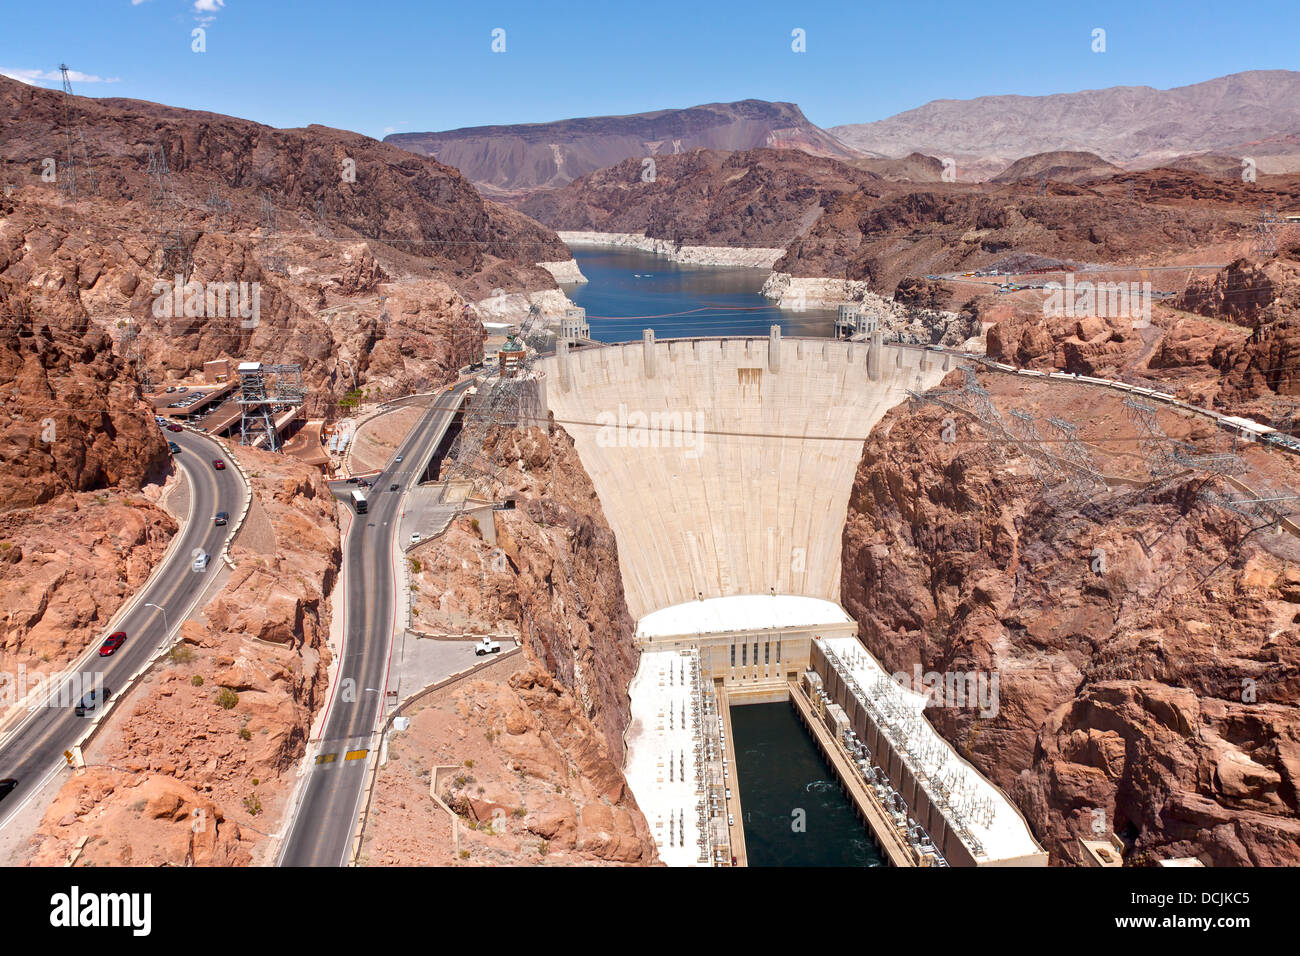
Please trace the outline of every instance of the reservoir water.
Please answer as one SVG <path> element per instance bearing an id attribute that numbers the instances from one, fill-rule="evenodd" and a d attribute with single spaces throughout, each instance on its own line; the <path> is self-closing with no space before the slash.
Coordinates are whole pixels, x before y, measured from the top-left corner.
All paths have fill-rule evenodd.
<path id="1" fill-rule="evenodd" d="M 605 342 L 640 340 L 643 328 L 653 328 L 658 339 L 695 336 L 736 335 L 767 335 L 772 324 L 781 326 L 783 336 L 833 336 L 835 310 L 808 310 L 800 312 L 780 308 L 759 293 L 769 270 L 749 268 L 681 265 L 661 256 L 633 250 L 577 248 L 573 250 L 576 261 L 589 283 L 565 287 L 571 300 L 586 309 L 593 339 Z"/>
<path id="2" fill-rule="evenodd" d="M 882 857 L 788 702 L 737 706 L 730 711 L 748 864 L 755 867 L 800 866 L 883 866 Z"/>

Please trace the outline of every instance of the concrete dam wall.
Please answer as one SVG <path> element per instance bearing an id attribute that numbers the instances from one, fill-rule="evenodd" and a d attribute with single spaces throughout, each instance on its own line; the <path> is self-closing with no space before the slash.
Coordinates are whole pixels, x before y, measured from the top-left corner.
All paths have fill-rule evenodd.
<path id="1" fill-rule="evenodd" d="M 906 388 L 932 387 L 943 377 L 948 358 L 921 349 L 822 339 L 782 339 L 775 327 L 770 337 L 691 339 L 656 342 L 649 331 L 642 342 L 559 350 L 538 364 L 546 376 L 546 405 L 572 437 L 617 539 L 628 608 L 636 620 L 658 609 L 703 598 L 774 593 L 840 600 L 841 541 L 850 490 L 866 436 L 888 409 L 906 399 Z"/>

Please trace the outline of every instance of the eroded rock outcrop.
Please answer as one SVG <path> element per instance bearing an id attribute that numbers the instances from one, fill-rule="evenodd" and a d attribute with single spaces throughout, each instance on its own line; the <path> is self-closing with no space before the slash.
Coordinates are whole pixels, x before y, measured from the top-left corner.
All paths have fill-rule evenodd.
<path id="1" fill-rule="evenodd" d="M 653 838 L 605 741 L 572 694 L 536 661 L 516 658 L 493 665 L 487 679 L 470 679 L 416 706 L 409 730 L 392 734 L 389 746 L 390 767 L 379 777 L 374 804 L 381 810 L 368 825 L 362 860 L 371 865 L 644 865 L 657 861 Z M 456 853 L 449 819 L 428 794 L 434 766 L 443 767 L 436 782 L 438 795 L 458 818 L 460 853 Z"/>
<path id="2" fill-rule="evenodd" d="M 862 638 L 890 671 L 979 671 L 999 674 L 1000 700 L 996 717 L 980 719 L 975 710 L 944 706 L 927 712 L 937 729 L 1018 804 L 1055 864 L 1078 862 L 1077 840 L 1102 820 L 1124 840 L 1131 863 L 1192 854 L 1213 865 L 1290 864 L 1300 861 L 1300 774 L 1300 549 L 1290 535 L 1260 537 L 1234 515 L 1197 499 L 1195 481 L 1176 482 L 1152 491 L 1118 486 L 1084 500 L 1057 489 L 1044 495 L 1022 456 L 991 446 L 963 418 L 956 443 L 938 440 L 947 411 L 928 407 L 910 414 L 895 409 L 867 441 L 850 504 L 843 548 L 843 604 L 860 623 Z M 1090 439 L 1115 452 L 1103 462 L 1108 473 L 1131 473 L 1139 466 L 1117 429 L 1124 418 L 1117 399 L 1083 396 L 1093 414 Z M 1059 411 L 1060 394 L 996 380 L 987 380 L 998 404 Z M 1118 437 L 1112 444 L 1094 433 L 1102 422 Z"/>
<path id="3" fill-rule="evenodd" d="M 633 644 L 634 626 L 624 598 L 615 539 L 568 435 L 558 428 L 492 431 L 486 447 L 502 466 L 495 494 L 515 500 L 515 508 L 492 513 L 492 530 L 469 518 L 458 519 L 442 535 L 409 555 L 416 597 L 414 627 L 440 635 L 510 634 L 522 643 L 522 656 L 490 665 L 484 675 L 439 691 L 414 710 L 410 732 L 394 736 L 398 767 L 381 775 L 375 804 L 381 811 L 369 824 L 365 854 L 369 862 L 436 863 L 454 861 L 450 827 L 429 814 L 429 774 L 431 762 L 465 767 L 445 782 L 443 797 L 463 821 L 462 854 L 466 862 L 520 864 L 594 862 L 645 864 L 657 861 L 653 839 L 622 774 L 623 732 L 629 718 L 628 687 L 640 657 Z"/>
<path id="4" fill-rule="evenodd" d="M 622 734 L 628 718 L 627 689 L 640 657 L 633 646 L 634 625 L 624 598 L 616 541 L 570 439 L 562 429 L 496 430 L 488 449 L 506 465 L 501 480 L 516 508 L 496 513 L 497 552 L 486 542 L 475 520 L 461 519 L 433 544 L 416 552 L 418 597 L 416 626 L 440 630 L 469 620 L 494 631 L 506 627 L 522 635 L 526 648 L 580 703 L 584 714 L 597 725 L 615 759 L 622 762 Z"/>

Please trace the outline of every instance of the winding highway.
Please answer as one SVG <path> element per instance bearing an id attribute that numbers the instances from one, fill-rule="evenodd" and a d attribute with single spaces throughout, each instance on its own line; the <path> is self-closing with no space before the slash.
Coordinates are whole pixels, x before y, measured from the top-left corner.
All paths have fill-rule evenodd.
<path id="1" fill-rule="evenodd" d="M 407 487 L 418 482 L 426 463 L 452 423 L 461 397 L 473 380 L 465 380 L 449 391 L 442 392 L 409 432 L 384 470 L 375 478 L 367 497 L 367 514 L 355 514 L 345 544 L 342 590 L 346 606 L 343 645 L 317 752 L 300 787 L 298 802 L 277 861 L 282 866 L 338 866 L 347 864 L 373 746 L 382 714 L 388 664 L 396 622 L 396 537 Z"/>
<path id="2" fill-rule="evenodd" d="M 110 711 L 118 692 L 186 620 L 220 566 L 223 547 L 242 510 L 248 492 L 237 468 L 214 469 L 213 460 L 226 457 L 226 452 L 212 440 L 192 431 L 163 433 L 181 448 L 174 460 L 188 477 L 189 513 L 162 562 L 90 649 L 61 673 L 77 677 L 61 680 L 56 692 L 28 702 L 28 713 L 0 735 L 0 779 L 15 778 L 17 785 L 0 803 L 0 828 L 4 827 L 51 776 L 68 767 L 63 752 L 75 746 L 90 726 L 90 717 L 76 717 L 73 707 L 86 687 L 102 674 L 102 685 L 110 694 Z M 98 652 L 103 638 L 116 631 L 125 631 L 126 641 L 111 657 L 101 658 Z M 210 562 L 204 571 L 195 571 L 195 554 L 205 551 Z M 213 519 L 219 510 L 230 514 L 229 524 L 216 527 Z M 17 697 L 24 688 L 13 688 Z"/>

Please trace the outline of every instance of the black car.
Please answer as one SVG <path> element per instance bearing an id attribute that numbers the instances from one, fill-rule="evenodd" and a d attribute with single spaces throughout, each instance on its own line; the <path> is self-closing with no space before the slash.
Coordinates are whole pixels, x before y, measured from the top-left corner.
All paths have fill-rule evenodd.
<path id="1" fill-rule="evenodd" d="M 397 491 L 399 487 L 398 483 L 392 483 L 390 486 L 390 492 Z"/>
<path id="2" fill-rule="evenodd" d="M 228 512 L 222 511 L 215 514 L 214 521 L 215 526 L 225 526 L 228 522 Z"/>
<path id="3" fill-rule="evenodd" d="M 168 442 L 169 451 L 173 454 L 178 454 L 181 450 L 179 445 L 174 442 Z"/>
<path id="4" fill-rule="evenodd" d="M 98 711 L 104 702 L 111 698 L 112 692 L 106 685 L 101 692 L 95 689 L 88 691 L 74 708 L 75 715 L 79 717 Z"/>
<path id="5" fill-rule="evenodd" d="M 18 781 L 13 778 L 0 779 L 0 799 L 2 799 L 16 788 Z"/>

